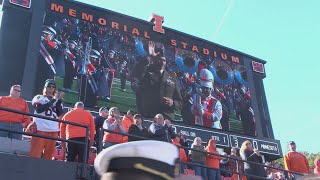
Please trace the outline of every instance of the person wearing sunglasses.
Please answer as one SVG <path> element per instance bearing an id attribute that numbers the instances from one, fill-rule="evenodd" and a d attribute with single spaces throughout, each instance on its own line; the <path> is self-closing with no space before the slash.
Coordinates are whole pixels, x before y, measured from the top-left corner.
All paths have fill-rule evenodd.
<path id="1" fill-rule="evenodd" d="M 41 116 L 57 119 L 62 115 L 63 110 L 62 99 L 65 93 L 56 91 L 56 84 L 53 79 L 49 79 L 45 81 L 42 95 L 37 95 L 33 98 L 32 103 L 34 107 L 35 111 L 34 113 Z M 55 146 L 56 141 L 37 137 L 32 137 L 30 151 L 30 157 L 41 158 L 42 151 L 43 153 L 42 157 L 47 160 L 51 160 L 54 154 Z M 53 121 L 43 118 L 35 117 L 27 129 L 29 131 L 41 135 L 57 138 L 60 130 L 58 122 Z"/>
<path id="2" fill-rule="evenodd" d="M 0 128 L 16 131 L 22 132 L 23 131 L 23 127 L 26 127 L 30 122 L 30 117 L 25 115 L 10 112 L 6 111 L 0 110 Z M 25 100 L 21 98 L 20 99 L 21 91 L 21 86 L 19 85 L 13 85 L 10 90 L 10 94 L 7 96 L 1 96 L 0 99 L 0 107 L 16 110 L 29 113 L 29 109 L 27 104 Z M 22 138 L 22 134 L 11 133 L 9 132 L 4 131 L 0 131 L 0 137 L 7 137 L 9 138 L 21 140 Z"/>

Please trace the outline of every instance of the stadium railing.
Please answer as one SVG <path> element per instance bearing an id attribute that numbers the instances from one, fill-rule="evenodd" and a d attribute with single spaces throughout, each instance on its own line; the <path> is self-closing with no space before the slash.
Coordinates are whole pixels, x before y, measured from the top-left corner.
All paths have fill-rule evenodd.
<path id="1" fill-rule="evenodd" d="M 241 168 L 240 170 L 240 164 L 242 164 L 242 167 L 244 162 L 254 165 L 262 166 L 263 168 L 267 168 L 280 171 L 289 174 L 289 173 L 297 175 L 303 175 L 303 174 L 278 168 L 272 166 L 266 165 L 262 163 L 258 163 L 228 156 L 225 156 L 204 151 L 194 149 L 189 147 L 182 146 L 178 146 L 176 147 L 186 149 L 190 151 L 195 151 L 203 153 L 209 155 L 217 156 L 221 158 L 225 158 L 235 160 L 237 164 L 237 170 L 236 172 L 224 169 L 211 168 L 211 167 L 206 166 L 198 164 L 187 162 L 183 162 L 179 161 L 180 164 L 184 164 L 193 167 L 197 166 L 200 167 L 207 169 L 211 169 L 229 173 L 233 174 L 237 174 L 238 178 L 238 180 L 242 179 L 241 177 L 245 176 L 250 178 L 257 179 L 268 179 L 267 177 L 263 177 L 245 173 Z M 99 136 L 99 140 L 102 140 L 102 136 L 104 132 L 107 132 L 125 136 L 137 138 L 143 140 L 152 140 L 154 139 L 147 138 L 125 133 L 117 132 L 111 130 L 105 129 L 100 129 Z M 98 148 L 97 154 L 98 152 L 99 154 L 102 149 L 102 143 L 98 145 L 97 150 Z"/>
<path id="2" fill-rule="evenodd" d="M 42 138 L 60 141 L 65 142 L 81 144 L 85 146 L 85 154 L 88 154 L 89 148 L 88 146 L 89 142 L 89 128 L 84 125 L 76 123 L 47 117 L 24 112 L 11 109 L 0 106 L 0 110 L 6 111 L 19 114 L 26 115 L 32 117 L 36 117 L 45 119 L 61 123 L 64 123 L 85 128 L 86 128 L 86 135 L 85 142 L 82 142 L 64 139 L 45 136 L 37 134 L 25 132 L 21 132 L 0 128 L 0 131 L 4 131 L 14 133 Z M 218 156 L 224 158 L 235 160 L 239 164 L 247 163 L 256 165 L 275 170 L 281 171 L 285 173 L 297 174 L 298 175 L 304 175 L 302 174 L 282 169 L 260 163 L 244 160 L 228 156 L 225 156 L 204 151 L 193 149 L 189 147 L 181 146 L 176 147 L 199 152 L 209 155 Z M 262 177 L 249 174 L 242 172 L 239 165 L 237 166 L 237 170 L 236 172 L 224 169 L 219 169 L 213 168 L 206 166 L 193 163 L 179 161 L 179 163 L 195 167 L 195 166 L 202 167 L 207 169 L 211 169 L 229 173 L 237 174 L 239 180 L 243 176 L 259 179 L 267 179 L 266 177 Z M 99 134 L 99 141 L 97 147 L 97 153 L 100 153 L 102 150 L 102 138 L 104 133 L 107 132 L 116 134 L 135 138 L 143 140 L 152 140 L 154 139 L 147 138 L 125 133 L 117 132 L 110 130 L 104 129 L 100 129 Z M 88 157 L 86 155 L 82 163 L 82 172 L 81 170 L 82 177 L 85 177 L 86 170 Z"/>
<path id="3" fill-rule="evenodd" d="M 0 128 L 0 131 L 4 131 L 12 133 L 21 134 L 33 137 L 37 137 L 47 139 L 59 141 L 63 142 L 74 143 L 84 145 L 85 150 L 84 153 L 84 154 L 88 154 L 89 149 L 89 127 L 85 126 L 85 125 L 67 121 L 63 121 L 59 119 L 56 119 L 48 117 L 25 112 L 19 111 L 12 109 L 7 108 L 0 106 L 0 110 L 1 110 L 18 114 L 25 115 L 32 117 L 35 117 L 57 122 L 62 123 L 68 124 L 80 127 L 86 129 L 86 133 L 85 142 L 82 142 L 71 140 L 46 136 L 34 133 L 24 132 L 15 131 L 3 128 Z M 82 162 L 81 175 L 81 177 L 86 177 L 86 170 L 88 158 L 87 156 L 84 156 L 84 158 Z"/>

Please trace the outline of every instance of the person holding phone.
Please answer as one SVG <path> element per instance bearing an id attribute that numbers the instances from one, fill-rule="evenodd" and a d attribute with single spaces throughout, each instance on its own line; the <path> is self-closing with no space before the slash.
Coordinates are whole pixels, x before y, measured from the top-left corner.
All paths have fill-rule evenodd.
<path id="1" fill-rule="evenodd" d="M 104 129 L 105 129 L 117 132 L 126 133 L 126 132 L 122 124 L 122 121 L 120 117 L 120 113 L 118 108 L 116 107 L 111 107 L 109 110 L 109 114 L 108 118 L 104 121 L 103 128 Z M 121 135 L 110 132 L 106 132 L 104 133 L 103 142 L 103 147 L 106 148 L 111 146 L 115 144 L 122 143 L 123 141 L 123 136 Z"/>
<path id="2" fill-rule="evenodd" d="M 151 132 L 151 137 L 152 139 L 167 142 L 172 143 L 172 140 L 170 139 L 174 139 L 176 136 L 170 120 L 163 118 L 165 117 L 161 114 L 156 114 L 158 115 L 155 115 L 153 122 L 150 126 L 149 129 L 150 134 Z"/>

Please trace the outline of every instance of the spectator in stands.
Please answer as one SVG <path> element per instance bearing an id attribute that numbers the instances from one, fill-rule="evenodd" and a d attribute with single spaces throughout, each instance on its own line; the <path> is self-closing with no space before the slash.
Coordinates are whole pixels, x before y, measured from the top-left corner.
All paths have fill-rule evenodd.
<path id="1" fill-rule="evenodd" d="M 196 137 L 194 140 L 193 144 L 191 146 L 192 149 L 191 152 L 192 163 L 200 165 L 205 166 L 206 160 L 206 154 L 204 153 L 205 150 L 203 146 L 202 145 L 202 141 L 200 137 Z M 195 174 L 199 176 L 202 176 L 203 179 L 206 180 L 207 177 L 206 172 L 206 168 L 198 166 L 194 166 Z M 199 152 L 199 151 L 203 151 L 203 152 Z M 195 151 L 196 150 L 198 151 Z"/>
<path id="2" fill-rule="evenodd" d="M 117 107 L 113 107 L 109 109 L 109 115 L 107 119 L 105 121 L 103 125 L 103 129 L 106 129 L 112 131 L 124 133 L 126 132 L 122 124 L 121 118 L 120 117 L 120 113 Z M 123 136 L 121 135 L 109 132 L 105 132 L 104 134 L 103 141 L 103 147 L 106 148 L 111 146 L 115 144 L 122 143 L 123 139 Z"/>
<path id="3" fill-rule="evenodd" d="M 30 122 L 30 117 L 25 115 L 18 114 L 0 110 L 0 128 L 16 131 L 22 132 L 23 131 L 23 127 L 26 127 Z M 29 109 L 27 104 L 25 100 L 21 98 L 20 99 L 21 91 L 22 90 L 20 85 L 13 85 L 10 90 L 10 95 L 8 96 L 1 96 L 0 99 L 0 106 L 2 107 L 20 111 L 29 113 Z M 21 140 L 22 138 L 22 134 L 18 134 L 2 131 L 0 131 L 0 137 L 7 137 L 9 138 Z"/>
<path id="4" fill-rule="evenodd" d="M 247 140 L 242 143 L 240 151 L 240 155 L 242 159 L 242 160 L 251 161 L 257 163 L 263 163 L 262 158 L 259 151 L 255 149 L 253 149 L 251 142 L 248 140 Z M 246 162 L 244 162 L 244 173 L 252 175 L 262 177 L 264 178 L 266 175 L 263 167 L 262 166 Z M 248 176 L 247 179 L 250 180 L 254 180 L 257 178 L 253 178 Z"/>
<path id="5" fill-rule="evenodd" d="M 56 119 L 63 113 L 62 104 L 62 99 L 65 93 L 56 91 L 56 84 L 54 80 L 48 78 L 45 83 L 42 95 L 37 95 L 33 98 L 32 103 L 34 107 L 35 111 L 34 113 L 38 115 Z M 36 137 L 32 137 L 31 142 L 30 157 L 40 158 L 41 156 L 45 159 L 51 160 L 54 154 L 56 140 L 52 140 L 41 138 Z M 28 126 L 27 130 L 35 133 L 39 135 L 47 136 L 57 138 L 60 130 L 59 123 L 54 121 L 48 120 L 44 118 L 38 118 L 34 118 L 34 122 Z"/>
<path id="6" fill-rule="evenodd" d="M 125 115 L 124 115 L 122 120 L 122 124 L 126 132 L 127 134 L 129 129 L 129 128 L 133 123 L 133 117 L 135 114 L 135 113 L 131 108 L 130 111 L 129 109 Z M 123 136 L 123 142 L 128 142 L 128 136 Z"/>
<path id="7" fill-rule="evenodd" d="M 223 178 L 231 178 L 232 174 L 232 173 L 225 171 L 223 170 L 227 170 L 230 171 L 230 167 L 228 155 L 226 152 L 223 152 L 221 155 L 225 156 L 221 158 L 220 163 L 220 167 L 221 171 L 220 173 Z"/>
<path id="8" fill-rule="evenodd" d="M 288 144 L 289 152 L 285 155 L 284 159 L 285 169 L 291 171 L 295 172 L 300 173 L 300 174 L 293 174 L 289 173 L 290 178 L 291 177 L 299 178 L 303 175 L 299 175 L 302 174 L 306 174 L 305 175 L 310 173 L 310 169 L 309 164 L 307 159 L 302 153 L 296 152 L 296 145 L 294 141 L 289 141 Z"/>
<path id="9" fill-rule="evenodd" d="M 156 114 L 154 118 L 153 123 L 150 125 L 149 130 L 151 133 L 151 138 L 154 138 L 152 139 L 171 143 L 171 139 L 175 138 L 176 134 L 175 134 L 170 120 L 164 120 L 164 118 L 162 114 Z"/>
<path id="10" fill-rule="evenodd" d="M 185 147 L 189 147 L 189 145 L 186 139 L 181 132 L 180 133 L 179 132 L 177 136 L 179 136 L 180 140 L 180 142 L 181 146 Z M 184 148 L 185 152 L 188 158 L 189 152 L 187 148 L 186 148 Z"/>
<path id="11" fill-rule="evenodd" d="M 219 154 L 216 149 L 216 141 L 212 139 L 210 139 L 206 148 L 205 147 L 205 151 L 212 153 L 212 154 L 208 154 L 206 158 L 206 165 L 211 168 L 216 168 L 214 169 L 207 169 L 207 173 L 208 179 L 221 179 L 220 175 L 220 171 L 218 170 L 220 167 L 220 157 L 215 155 L 211 155 L 214 154 Z"/>
<path id="12" fill-rule="evenodd" d="M 81 142 L 85 142 L 86 138 L 90 138 L 89 139 L 89 145 L 87 153 L 92 145 L 93 145 L 94 141 L 95 128 L 94 119 L 91 113 L 88 111 L 84 109 L 84 104 L 81 102 L 77 102 L 74 107 L 74 109 L 70 111 L 63 116 L 62 120 L 76 123 L 84 125 L 88 127 L 89 128 L 89 132 L 88 137 L 86 137 L 86 129 L 82 127 L 72 125 L 63 123 L 61 123 L 60 130 L 60 136 L 62 139 L 66 139 Z M 85 146 L 82 144 L 72 143 L 68 143 L 68 152 L 67 161 L 72 162 L 74 162 L 76 157 L 78 156 L 78 160 L 79 162 L 83 162 L 86 155 L 88 160 L 88 154 L 85 154 Z M 66 150 L 66 143 L 62 141 L 62 148 Z"/>
<path id="13" fill-rule="evenodd" d="M 179 148 L 180 160 L 182 162 L 187 162 L 187 156 L 184 149 L 183 148 Z M 176 136 L 173 140 L 172 138 L 172 143 L 178 146 L 181 146 L 180 141 L 180 136 Z M 184 170 L 186 167 L 186 165 L 184 164 L 180 164 L 180 174 L 184 174 Z"/>
<path id="14" fill-rule="evenodd" d="M 229 167 L 230 171 L 235 172 L 240 172 L 238 171 L 242 172 L 242 167 L 241 165 L 242 163 L 233 159 L 230 158 L 229 161 Z M 237 155 L 237 149 L 235 148 L 231 148 L 231 150 L 230 157 L 235 158 L 240 160 L 242 158 Z M 238 180 L 238 174 L 233 174 L 231 177 L 232 180 Z"/>
<path id="15" fill-rule="evenodd" d="M 135 114 L 133 118 L 134 122 L 129 128 L 128 132 L 129 134 L 147 138 L 149 133 L 148 134 L 148 129 L 144 126 L 143 125 L 143 117 L 139 114 Z M 132 137 L 128 137 L 128 141 L 131 142 L 129 141 L 134 141 L 143 140 L 138 138 Z"/>
<path id="16" fill-rule="evenodd" d="M 315 158 L 314 165 L 315 163 L 314 174 L 318 174 L 319 176 L 320 172 L 320 158 L 317 158 L 316 160 Z"/>
<path id="17" fill-rule="evenodd" d="M 99 144 L 99 140 L 98 138 L 100 138 L 102 141 L 102 137 L 103 136 L 99 137 L 100 132 L 100 131 L 102 128 L 104 122 L 107 118 L 109 113 L 107 107 L 104 106 L 99 109 L 99 115 L 95 117 L 94 121 L 95 123 L 95 133 L 96 131 L 94 141 L 95 141 L 95 145 L 97 148 Z"/>

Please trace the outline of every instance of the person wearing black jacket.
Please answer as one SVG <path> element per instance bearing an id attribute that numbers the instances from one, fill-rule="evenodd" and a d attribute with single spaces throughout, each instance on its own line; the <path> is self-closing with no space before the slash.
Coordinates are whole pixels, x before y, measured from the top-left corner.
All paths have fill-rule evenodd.
<path id="1" fill-rule="evenodd" d="M 157 140 L 171 143 L 172 142 L 171 139 L 173 139 L 177 136 L 176 135 L 172 127 L 171 122 L 170 120 L 164 120 L 164 118 L 162 114 L 157 114 L 154 118 L 154 122 L 150 125 L 149 130 L 151 134 L 151 138 L 155 140 Z"/>
<path id="2" fill-rule="evenodd" d="M 140 64 L 147 67 L 136 67 L 141 71 L 134 70 L 134 74 L 138 74 L 143 76 L 139 76 L 140 79 L 138 83 L 133 83 L 135 84 L 134 88 L 136 93 L 138 96 L 137 103 L 139 107 L 138 112 L 144 116 L 149 117 L 153 117 L 157 114 L 161 113 L 166 118 L 172 120 L 175 116 L 174 112 L 177 110 L 181 110 L 182 103 L 182 99 L 176 78 L 176 77 L 170 74 L 166 70 L 166 59 L 163 48 L 155 47 L 155 45 L 153 42 L 149 42 L 149 54 L 151 55 L 141 61 L 146 62 Z"/>
<path id="3" fill-rule="evenodd" d="M 143 125 L 143 120 L 141 115 L 139 114 L 135 114 L 133 118 L 134 122 L 129 128 L 128 132 L 129 134 L 137 136 L 142 137 L 148 138 L 148 129 L 144 126 Z M 145 140 L 143 139 L 136 138 L 134 137 L 130 137 L 129 135 L 128 140 L 129 142 L 132 141 Z"/>
<path id="4" fill-rule="evenodd" d="M 187 141 L 181 132 L 179 134 L 178 132 L 179 139 L 180 137 L 180 142 L 178 142 L 182 145 L 181 146 L 185 147 L 189 147 L 189 145 Z M 186 148 L 184 148 L 187 158 L 189 155 L 189 150 Z"/>
<path id="5" fill-rule="evenodd" d="M 246 140 L 248 141 L 243 142 L 241 146 L 240 153 L 242 160 L 251 161 L 257 163 L 263 163 L 263 161 L 259 151 L 258 150 L 254 150 L 250 141 Z M 246 162 L 244 162 L 244 172 L 251 175 L 258 176 L 263 178 L 266 177 L 266 173 L 263 166 L 258 165 Z M 247 177 L 247 180 L 255 180 L 259 178 Z"/>
<path id="6" fill-rule="evenodd" d="M 107 118 L 109 113 L 107 107 L 104 106 L 99 109 L 99 115 L 94 118 L 95 126 L 95 133 L 96 131 L 94 139 L 95 143 L 95 146 L 98 147 L 99 141 L 99 136 L 100 128 L 101 130 L 104 122 Z M 103 132 L 101 137 L 100 135 L 100 139 L 102 140 L 103 134 Z"/>

